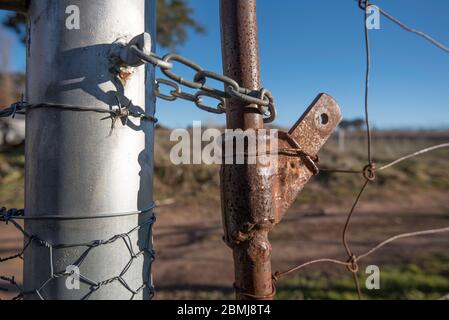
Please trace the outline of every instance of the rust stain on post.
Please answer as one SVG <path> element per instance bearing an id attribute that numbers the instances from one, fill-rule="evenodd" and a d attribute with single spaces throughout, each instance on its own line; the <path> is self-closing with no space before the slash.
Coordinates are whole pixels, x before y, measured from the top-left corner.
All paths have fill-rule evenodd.
<path id="1" fill-rule="evenodd" d="M 256 0 L 222 0 L 220 3 L 222 47 L 223 64 L 224 74 L 234 79 L 242 86 L 249 89 L 260 89 L 260 70 L 257 28 L 256 7 Z M 229 111 L 227 114 L 228 127 L 235 129 L 262 128 L 263 124 L 262 115 L 255 113 L 244 113 L 245 104 L 235 99 L 231 99 L 228 105 Z"/>
<path id="2" fill-rule="evenodd" d="M 299 145 L 302 151 L 316 160 L 318 152 L 337 127 L 342 118 L 339 106 L 335 100 L 329 95 L 323 93 L 318 96 L 306 110 L 293 127 L 286 133 L 280 132 L 278 144 L 279 149 L 288 149 L 295 148 L 295 142 Z M 276 217 L 276 223 L 280 222 L 285 213 L 292 204 L 299 193 L 314 174 L 312 170 L 303 157 L 290 157 L 281 155 L 278 159 L 278 167 L 276 171 L 276 175 L 273 188 Z"/>
<path id="3" fill-rule="evenodd" d="M 294 200 L 297 194 L 317 171 L 316 155 L 341 120 L 340 110 L 336 102 L 327 94 L 320 94 L 289 132 L 280 132 L 277 143 L 280 149 L 297 151 L 295 155 L 268 155 L 268 157 L 278 156 L 277 161 L 259 162 L 255 164 L 224 164 L 220 173 L 221 183 L 222 215 L 224 230 L 224 240 L 232 248 L 234 260 L 236 297 L 240 299 L 263 300 L 273 299 L 275 293 L 271 265 L 271 247 L 268 237 L 270 231 L 281 219 Z M 220 0 L 222 50 L 224 74 L 238 82 L 243 87 L 253 90 L 260 89 L 258 44 L 255 0 Z M 227 99 L 226 104 L 228 129 L 259 130 L 264 128 L 262 114 L 252 111 L 256 106 L 249 106 L 236 99 Z"/>
<path id="4" fill-rule="evenodd" d="M 271 264 L 271 246 L 267 238 L 274 217 L 270 179 L 272 175 L 269 168 L 258 165 L 223 165 L 221 171 L 223 221 L 225 232 L 225 241 L 233 250 L 235 269 L 235 286 L 238 299 L 268 299 L 272 297 L 273 289 L 271 279 L 272 275 Z M 243 87 L 256 90 L 260 88 L 260 74 L 257 29 L 256 0 L 220 0 L 223 67 L 225 75 L 234 79 Z M 235 99 L 229 99 L 226 106 L 227 110 L 227 128 L 232 129 L 263 129 L 263 118 L 259 113 L 247 113 L 247 105 Z"/>
<path id="5" fill-rule="evenodd" d="M 122 66 L 119 68 L 118 77 L 119 79 L 123 85 L 125 88 L 129 80 L 131 80 L 132 77 L 135 73 L 135 68 L 133 67 L 126 66 Z"/>

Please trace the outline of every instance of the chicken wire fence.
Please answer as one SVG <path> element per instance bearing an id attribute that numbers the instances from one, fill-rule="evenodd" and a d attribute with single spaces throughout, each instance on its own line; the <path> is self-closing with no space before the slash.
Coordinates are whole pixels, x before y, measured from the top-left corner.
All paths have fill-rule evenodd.
<path id="1" fill-rule="evenodd" d="M 147 210 L 134 213 L 133 214 L 145 215 L 148 214 L 147 218 L 137 226 L 125 233 L 115 235 L 107 239 L 90 241 L 85 243 L 61 244 L 54 244 L 26 232 L 20 222 L 28 219 L 24 215 L 24 210 L 0 208 L 0 221 L 10 224 L 19 232 L 23 235 L 25 242 L 23 249 L 19 252 L 9 256 L 0 258 L 0 263 L 16 259 L 23 259 L 23 255 L 31 246 L 36 245 L 47 249 L 49 257 L 49 277 L 39 287 L 32 290 L 26 290 L 16 281 L 15 277 L 0 275 L 0 280 L 12 286 L 18 294 L 11 299 L 16 300 L 35 296 L 42 300 L 45 300 L 44 290 L 48 286 L 56 279 L 64 277 L 74 277 L 89 286 L 89 290 L 81 299 L 86 300 L 94 293 L 106 286 L 114 283 L 118 283 L 131 293 L 131 300 L 145 289 L 147 289 L 151 298 L 154 293 L 154 289 L 151 283 L 151 278 L 149 275 L 138 288 L 134 288 L 127 282 L 125 277 L 134 261 L 140 257 L 144 257 L 152 263 L 155 257 L 154 251 L 144 246 L 141 248 L 135 248 L 131 237 L 143 229 L 151 229 L 155 220 L 155 215 L 152 211 L 154 207 Z M 117 275 L 104 280 L 99 280 L 91 279 L 81 273 L 75 274 L 82 266 L 88 256 L 102 247 L 113 244 L 122 241 L 128 251 L 129 259 L 123 269 L 119 270 Z M 79 257 L 63 270 L 55 270 L 53 263 L 55 251 L 69 248 L 81 248 Z M 107 217 L 119 217 L 124 215 L 110 215 L 112 216 L 94 217 L 63 217 L 66 219 L 95 219 Z M 41 217 L 33 219 L 58 219 L 58 217 Z M 0 291 L 8 291 L 9 289 L 0 285 Z"/>
<path id="2" fill-rule="evenodd" d="M 156 95 L 160 98 L 171 101 L 178 98 L 193 102 L 202 110 L 219 114 L 226 113 L 224 100 L 232 97 L 257 106 L 257 111 L 264 115 L 266 123 L 272 122 L 277 114 L 272 93 L 265 89 L 253 91 L 241 87 L 232 79 L 203 69 L 191 61 L 175 54 L 170 54 L 161 59 L 153 54 L 147 55 L 136 48 L 132 48 L 134 53 L 144 62 L 159 67 L 169 79 L 156 79 Z M 55 244 L 26 232 L 21 222 L 31 219 L 26 216 L 24 210 L 0 208 L 0 222 L 11 225 L 25 238 L 23 249 L 7 257 L 0 257 L 0 264 L 17 259 L 23 259 L 24 254 L 31 246 L 36 245 L 47 249 L 50 257 L 49 278 L 37 288 L 26 290 L 11 276 L 0 274 L 0 291 L 13 291 L 19 293 L 12 299 L 21 299 L 32 294 L 44 300 L 43 290 L 55 279 L 73 276 L 73 269 L 53 270 L 53 253 L 60 249 L 78 247 L 83 249 L 78 259 L 71 264 L 80 268 L 90 252 L 123 240 L 129 254 L 130 260 L 117 275 L 105 280 L 93 280 L 81 274 L 78 279 L 89 286 L 89 292 L 81 299 L 87 299 L 94 293 L 104 287 L 117 282 L 129 291 L 132 298 L 146 288 L 152 297 L 154 293 L 150 275 L 138 288 L 133 288 L 127 283 L 125 276 L 134 260 L 143 255 L 153 263 L 155 256 L 154 251 L 146 247 L 137 249 L 132 246 L 131 235 L 145 228 L 151 229 L 155 220 L 154 206 L 147 210 L 128 214 L 148 215 L 148 217 L 136 227 L 125 233 L 115 235 L 108 239 L 72 244 Z M 330 258 L 324 258 L 308 261 L 284 271 L 276 271 L 273 275 L 274 284 L 285 276 L 313 264 L 328 263 L 345 267 L 353 275 L 355 287 L 360 299 L 362 295 L 358 279 L 359 262 L 383 247 L 400 239 L 449 232 L 449 226 L 445 227 L 398 234 L 383 241 L 364 253 L 358 254 L 352 250 L 348 239 L 350 223 L 362 196 L 369 185 L 376 181 L 377 174 L 399 163 L 426 153 L 449 147 L 449 143 L 434 145 L 399 158 L 387 164 L 377 167 L 373 159 L 372 146 L 372 132 L 369 120 L 369 85 L 371 66 L 371 59 L 369 29 L 366 23 L 370 10 L 376 10 L 382 15 L 402 28 L 423 38 L 448 54 L 448 48 L 423 32 L 413 29 L 385 11 L 366 0 L 357 0 L 359 7 L 365 12 L 363 21 L 365 38 L 366 60 L 365 95 L 364 107 L 367 144 L 367 165 L 360 169 L 349 169 L 319 168 L 322 172 L 359 175 L 363 184 L 347 216 L 342 235 L 343 247 L 348 257 L 346 261 Z M 111 131 L 118 119 L 126 122 L 129 117 L 139 118 L 144 121 L 158 122 L 155 118 L 131 111 L 129 105 L 123 106 L 118 101 L 118 107 L 113 110 L 94 109 L 78 106 L 45 104 L 31 105 L 22 101 L 0 111 L 0 117 L 13 117 L 17 114 L 24 114 L 27 109 L 42 108 L 56 108 L 79 112 L 99 112 L 109 114 L 108 118 L 112 120 Z M 170 60 L 178 61 L 197 71 L 194 81 L 187 81 L 168 70 L 172 67 Z M 207 77 L 220 81 L 226 85 L 226 91 L 208 87 L 204 84 Z M 203 104 L 203 97 L 212 97 L 220 102 L 215 108 Z M 195 94 L 191 94 L 181 91 L 180 85 L 200 90 Z M 168 96 L 160 92 L 160 85 L 165 85 L 173 89 Z M 76 219 L 91 219 L 94 217 L 72 217 Z M 56 218 L 58 217 L 44 217 L 40 219 Z M 302 150 L 297 150 L 300 157 Z"/>

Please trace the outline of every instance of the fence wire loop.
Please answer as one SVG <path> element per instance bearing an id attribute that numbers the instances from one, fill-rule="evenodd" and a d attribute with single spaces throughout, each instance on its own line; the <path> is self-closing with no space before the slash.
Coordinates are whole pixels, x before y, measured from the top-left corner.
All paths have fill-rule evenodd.
<path id="1" fill-rule="evenodd" d="M 348 265 L 347 266 L 348 270 L 353 273 L 357 273 L 359 271 L 359 267 L 358 265 L 356 256 L 353 254 L 352 254 L 348 261 Z"/>
<path id="2" fill-rule="evenodd" d="M 376 177 L 376 167 L 375 163 L 370 163 L 372 164 L 367 164 L 363 169 L 363 177 L 367 180 L 371 182 L 375 181 Z"/>

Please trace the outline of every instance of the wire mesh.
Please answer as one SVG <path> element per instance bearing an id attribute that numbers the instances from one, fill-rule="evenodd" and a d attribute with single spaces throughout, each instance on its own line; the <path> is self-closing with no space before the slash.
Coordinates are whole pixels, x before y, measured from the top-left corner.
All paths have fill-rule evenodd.
<path id="1" fill-rule="evenodd" d="M 371 66 L 371 59 L 369 29 L 366 22 L 371 8 L 377 10 L 384 16 L 405 30 L 420 36 L 434 45 L 446 53 L 449 53 L 449 49 L 445 46 L 433 38 L 422 32 L 414 29 L 406 25 L 396 18 L 380 8 L 371 4 L 369 0 L 355 0 L 359 2 L 359 6 L 364 12 L 364 17 L 363 22 L 365 39 L 366 61 L 365 88 L 364 107 L 367 145 L 367 163 L 365 167 L 360 169 L 336 169 L 324 168 L 320 170 L 330 173 L 356 174 L 360 176 L 363 182 L 362 186 L 356 197 L 348 214 L 343 228 L 342 237 L 342 243 L 349 260 L 343 261 L 338 259 L 326 258 L 322 258 L 308 261 L 284 271 L 276 271 L 273 275 L 274 282 L 280 279 L 279 278 L 300 270 L 308 266 L 320 263 L 328 263 L 345 267 L 353 276 L 355 286 L 359 299 L 362 299 L 362 295 L 360 285 L 358 280 L 359 262 L 385 246 L 395 241 L 406 238 L 437 234 L 445 233 L 449 232 L 449 226 L 440 228 L 404 233 L 393 236 L 383 241 L 376 245 L 371 249 L 361 254 L 357 254 L 352 250 L 348 239 L 349 235 L 349 226 L 363 195 L 370 184 L 375 183 L 377 173 L 388 169 L 396 165 L 401 162 L 408 160 L 426 153 L 449 147 L 449 143 L 445 143 L 431 146 L 403 156 L 389 163 L 383 165 L 377 168 L 376 164 L 373 160 L 372 143 L 372 132 L 369 119 L 369 86 Z"/>
<path id="2" fill-rule="evenodd" d="M 76 270 L 82 270 L 82 266 L 88 256 L 93 254 L 94 251 L 117 242 L 122 241 L 127 249 L 129 256 L 129 260 L 119 274 L 105 280 L 97 281 L 89 278 L 82 273 L 76 274 L 76 279 L 90 287 L 88 291 L 80 300 L 87 300 L 94 293 L 102 288 L 114 283 L 118 283 L 131 293 L 131 300 L 144 289 L 148 290 L 150 297 L 154 295 L 154 291 L 149 273 L 148 276 L 139 287 L 133 289 L 124 277 L 129 270 L 134 261 L 142 256 L 147 259 L 152 263 L 155 259 L 155 255 L 154 251 L 145 246 L 138 249 L 133 246 L 133 241 L 131 236 L 146 228 L 150 232 L 155 220 L 155 215 L 151 209 L 137 213 L 149 216 L 143 222 L 131 230 L 125 233 L 115 235 L 107 239 L 90 241 L 85 243 L 61 244 L 55 244 L 40 238 L 36 235 L 28 234 L 19 222 L 27 219 L 23 210 L 0 208 L 0 221 L 13 226 L 23 237 L 25 243 L 23 247 L 20 251 L 5 257 L 0 257 L 0 263 L 4 263 L 16 259 L 23 259 L 24 254 L 34 245 L 44 248 L 48 251 L 49 257 L 49 277 L 38 287 L 31 290 L 26 290 L 16 281 L 15 277 L 0 275 L 0 291 L 8 291 L 12 289 L 19 293 L 12 299 L 15 300 L 26 298 L 37 298 L 42 300 L 46 300 L 45 293 L 45 288 L 49 286 L 55 280 L 61 278 L 73 277 Z M 77 248 L 81 249 L 78 258 L 62 270 L 56 270 L 54 264 L 54 256 L 56 251 L 68 248 Z M 117 218 L 122 215 L 116 215 Z M 5 284 L 9 284 L 8 288 Z"/>

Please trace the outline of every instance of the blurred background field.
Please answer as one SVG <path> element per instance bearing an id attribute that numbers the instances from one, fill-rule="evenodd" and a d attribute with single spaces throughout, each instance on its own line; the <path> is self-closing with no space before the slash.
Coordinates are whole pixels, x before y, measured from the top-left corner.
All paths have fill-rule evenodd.
<path id="1" fill-rule="evenodd" d="M 366 139 L 361 122 L 365 60 L 363 43 L 362 14 L 355 1 L 330 2 L 326 0 L 311 1 L 285 1 L 282 6 L 270 1 L 260 1 L 258 11 L 263 85 L 272 90 L 278 102 L 279 123 L 286 125 L 294 122 L 317 92 L 329 92 L 337 99 L 347 120 L 320 151 L 320 167 L 361 170 L 366 163 Z M 190 105 L 158 101 L 157 113 L 162 125 L 157 127 L 155 137 L 154 199 L 160 201 L 153 235 L 157 258 L 153 266 L 156 299 L 233 299 L 233 264 L 231 250 L 222 242 L 221 206 L 219 192 L 219 167 L 204 165 L 174 165 L 169 161 L 170 139 L 170 127 L 184 127 L 193 120 L 210 120 L 209 127 L 223 127 L 223 118 L 208 116 Z M 373 152 L 375 162 L 380 166 L 419 149 L 449 141 L 447 97 L 448 57 L 415 39 L 403 37 L 403 31 L 382 19 L 382 30 L 372 33 L 373 66 L 371 100 L 372 121 L 380 127 L 373 131 Z M 403 162 L 378 174 L 376 181 L 369 185 L 358 206 L 349 228 L 348 239 L 355 253 L 362 253 L 388 237 L 401 233 L 449 226 L 449 149 L 442 149 Z M 361 175 L 328 173 L 322 170 L 303 190 L 283 220 L 270 235 L 273 251 L 273 270 L 284 270 L 312 259 L 331 258 L 346 260 L 341 238 L 346 217 L 363 182 Z M 365 299 L 449 299 L 449 236 L 445 234 L 405 239 L 395 242 L 373 254 L 360 265 L 359 277 Z M 222 70 L 219 44 L 218 1 L 158 0 L 158 54 L 175 49 L 213 71 Z M 277 282 L 277 299 L 357 299 L 352 277 L 345 267 L 317 263 Z M 19 100 L 24 90 L 25 75 L 24 16 L 1 12 L 0 42 L 0 108 Z M 14 120 L 0 119 L 0 206 L 19 208 L 24 207 L 24 120 L 19 117 Z M 446 0 L 413 2 L 398 0 L 384 3 L 388 11 L 399 12 L 417 27 L 423 27 L 443 42 L 448 43 Z M 0 259 L 20 251 L 24 241 L 11 225 L 0 224 Z M 366 278 L 365 267 L 370 264 L 378 265 L 381 271 L 380 290 L 365 290 L 363 284 Z M 0 274 L 15 276 L 18 282 L 22 282 L 22 260 L 0 262 Z M 0 298 L 15 297 L 14 289 L 0 280 Z"/>
<path id="2" fill-rule="evenodd" d="M 218 299 L 232 297 L 232 254 L 222 241 L 221 213 L 219 194 L 219 167 L 204 165 L 172 165 L 169 159 L 170 148 L 176 143 L 169 140 L 170 129 L 158 127 L 155 140 L 155 197 L 162 205 L 157 211 L 158 220 L 155 229 L 155 245 L 158 255 L 154 267 L 154 280 L 158 292 L 155 298 Z M 376 181 L 370 185 L 357 210 L 349 230 L 349 240 L 354 250 L 360 253 L 392 235 L 400 233 L 447 226 L 449 222 L 449 149 L 442 149 L 404 162 L 380 173 Z M 341 243 L 341 234 L 346 216 L 362 183 L 361 175 L 322 172 L 307 185 L 281 224 L 276 227 L 270 237 L 273 247 L 273 264 L 275 269 L 285 269 L 308 260 L 324 257 L 346 259 Z M 439 299 L 449 294 L 449 238 L 445 234 L 401 240 L 381 250 L 361 264 L 360 281 L 365 282 L 365 265 L 376 264 L 381 268 L 381 290 L 364 291 L 366 298 L 381 299 Z M 278 299 L 352 299 L 357 297 L 351 276 L 344 267 L 329 265 L 314 265 L 278 282 Z M 374 148 L 375 160 L 380 165 L 421 148 L 449 140 L 449 131 L 374 131 Z M 0 204 L 9 207 L 23 207 L 24 148 L 21 144 L 16 146 L 2 146 L 0 153 Z M 365 137 L 361 131 L 347 131 L 343 150 L 336 134 L 326 145 L 320 154 L 321 166 L 344 169 L 360 169 L 366 163 Z M 6 256 L 20 249 L 23 242 L 12 226 L 0 224 L 0 256 Z M 6 270 L 21 280 L 21 260 L 1 265 L 2 270 Z"/>

